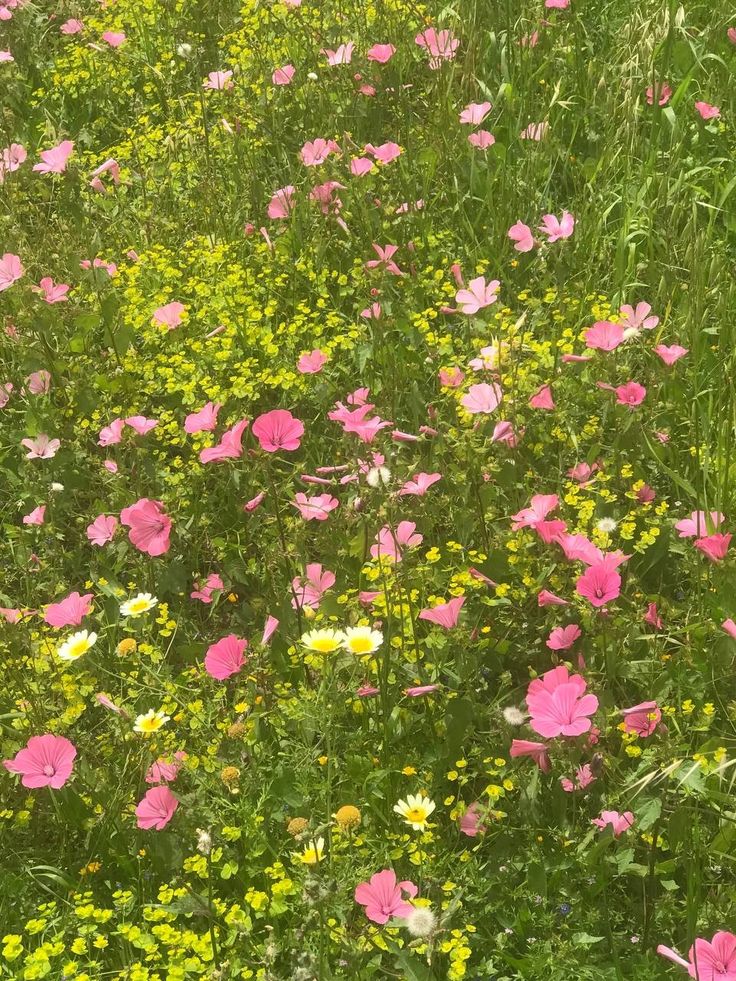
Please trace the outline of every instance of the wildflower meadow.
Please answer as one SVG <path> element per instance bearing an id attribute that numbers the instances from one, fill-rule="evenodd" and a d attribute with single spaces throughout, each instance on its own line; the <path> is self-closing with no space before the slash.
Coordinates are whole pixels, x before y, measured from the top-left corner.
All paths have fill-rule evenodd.
<path id="1" fill-rule="evenodd" d="M 736 319 L 736 7 L 700 0 L 0 0 L 0 979 L 67 981 L 433 981 L 736 981 Z"/>

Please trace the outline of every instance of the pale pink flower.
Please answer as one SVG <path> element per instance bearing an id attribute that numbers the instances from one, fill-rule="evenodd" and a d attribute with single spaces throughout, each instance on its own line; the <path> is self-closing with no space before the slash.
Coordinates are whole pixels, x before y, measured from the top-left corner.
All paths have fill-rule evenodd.
<path id="1" fill-rule="evenodd" d="M 547 236 L 548 243 L 553 243 L 561 239 L 566 239 L 572 236 L 575 224 L 575 218 L 568 212 L 563 210 L 560 220 L 554 214 L 547 214 L 543 216 L 542 223 L 539 227 L 540 231 Z"/>
<path id="2" fill-rule="evenodd" d="M 10 63 L 14 61 L 14 59 L 10 51 L 11 50 L 0 50 L 0 64 L 5 63 Z"/>
<path id="3" fill-rule="evenodd" d="M 309 353 L 302 354 L 299 359 L 297 365 L 297 370 L 302 374 L 315 374 L 320 372 L 329 359 L 328 355 L 319 349 L 315 349 Z"/>
<path id="4" fill-rule="evenodd" d="M 543 589 L 538 594 L 537 598 L 538 606 L 541 608 L 551 605 L 560 606 L 564 606 L 569 605 L 569 602 L 547 590 Z"/>
<path id="5" fill-rule="evenodd" d="M 175 754 L 174 761 L 170 762 L 163 757 L 159 758 L 150 766 L 145 775 L 145 782 L 151 784 L 167 784 L 175 781 L 181 768 L 181 762 L 186 758 L 186 754 L 180 751 Z"/>
<path id="6" fill-rule="evenodd" d="M 714 935 L 711 942 L 698 938 L 690 949 L 687 961 L 669 947 L 660 944 L 657 948 L 657 953 L 687 970 L 690 977 L 699 981 L 736 981 L 736 935 L 730 932 L 720 931 Z M 731 28 L 734 33 L 733 42 L 736 45 L 736 28 Z"/>
<path id="7" fill-rule="evenodd" d="M 224 91 L 229 90 L 233 88 L 232 76 L 233 74 L 232 70 L 219 71 L 214 71 L 209 73 L 207 78 L 203 84 L 203 87 L 211 90 Z"/>
<path id="8" fill-rule="evenodd" d="M 118 523 L 118 519 L 114 516 L 101 514 L 91 523 L 87 527 L 86 532 L 88 540 L 94 545 L 102 547 L 113 539 Z"/>
<path id="9" fill-rule="evenodd" d="M 442 627 L 447 630 L 453 629 L 457 626 L 459 615 L 465 601 L 465 596 L 455 597 L 448 602 L 439 604 L 431 608 L 421 610 L 418 616 L 420 620 L 424 620 Z"/>
<path id="10" fill-rule="evenodd" d="M 464 110 L 460 113 L 459 120 L 461 124 L 467 124 L 475 126 L 481 124 L 490 111 L 492 107 L 490 102 L 484 102 L 482 103 L 471 103 L 466 106 Z"/>
<path id="11" fill-rule="evenodd" d="M 462 396 L 461 403 L 467 412 L 474 414 L 489 414 L 495 411 L 502 400 L 503 394 L 501 387 L 496 383 L 482 383 L 470 386 L 466 395 Z"/>
<path id="12" fill-rule="evenodd" d="M 643 739 L 653 734 L 661 720 L 661 712 L 656 701 L 647 701 L 621 711 L 624 718 L 624 725 L 626 733 L 635 733 Z"/>
<path id="13" fill-rule="evenodd" d="M 664 106 L 669 100 L 672 94 L 672 90 L 668 83 L 657 83 L 653 86 L 648 86 L 646 90 L 646 100 L 649 105 L 653 105 L 656 97 L 659 106 Z"/>
<path id="14" fill-rule="evenodd" d="M 350 166 L 350 170 L 353 176 L 363 176 L 374 170 L 374 163 L 368 157 L 357 157 L 351 159 Z"/>
<path id="15" fill-rule="evenodd" d="M 5 408 L 9 401 L 14 388 L 13 383 L 9 382 L 0 383 L 0 409 Z"/>
<path id="16" fill-rule="evenodd" d="M 520 134 L 521 139 L 529 140 L 538 142 L 542 140 L 547 136 L 549 129 L 549 125 L 546 121 L 539 123 L 530 123 Z"/>
<path id="17" fill-rule="evenodd" d="M 173 301 L 156 309 L 153 314 L 153 319 L 156 324 L 167 327 L 170 331 L 176 328 L 181 324 L 186 308 L 183 304 L 177 301 Z"/>
<path id="18" fill-rule="evenodd" d="M 162 555 L 168 551 L 170 547 L 169 539 L 172 525 L 172 520 L 164 511 L 162 502 L 150 499 L 142 498 L 132 505 L 122 510 L 120 514 L 120 520 L 122 524 L 129 528 L 129 539 L 134 546 L 141 551 L 153 557 Z"/>
<path id="19" fill-rule="evenodd" d="M 26 455 L 26 459 L 49 459 L 54 457 L 60 446 L 60 440 L 49 438 L 45 433 L 40 433 L 36 438 L 24 438 L 20 443 L 29 451 Z"/>
<path id="20" fill-rule="evenodd" d="M 29 375 L 25 380 L 26 386 L 29 393 L 33 395 L 39 395 L 48 394 L 50 388 L 51 376 L 49 371 L 42 369 Z"/>
<path id="21" fill-rule="evenodd" d="M 294 577 L 291 584 L 292 592 L 292 599 L 291 604 L 294 609 L 298 609 L 306 607 L 315 610 L 319 607 L 324 593 L 335 584 L 336 578 L 334 573 L 323 568 L 320 563 L 311 563 L 306 565 L 306 575 L 304 579 L 298 576 Z"/>
<path id="22" fill-rule="evenodd" d="M 495 136 L 488 131 L 483 129 L 469 135 L 467 139 L 470 144 L 477 149 L 485 150 L 495 144 Z"/>
<path id="23" fill-rule="evenodd" d="M 550 649 L 556 651 L 569 649 L 582 634 L 580 627 L 576 624 L 571 624 L 565 627 L 557 627 L 552 630 L 546 642 L 546 646 Z"/>
<path id="24" fill-rule="evenodd" d="M 153 787 L 147 791 L 143 798 L 137 805 L 135 811 L 137 818 L 137 825 L 139 829 L 148 830 L 152 829 L 163 830 L 169 823 L 179 805 L 179 801 L 165 784 Z"/>
<path id="25" fill-rule="evenodd" d="M 483 822 L 483 808 L 479 802 L 474 802 L 465 809 L 458 819 L 459 829 L 462 833 L 469 837 L 474 838 L 488 830 Z"/>
<path id="26" fill-rule="evenodd" d="M 521 37 L 519 41 L 520 46 L 523 47 L 533 48 L 537 46 L 539 39 L 539 32 L 536 30 L 529 34 Z"/>
<path id="27" fill-rule="evenodd" d="M 368 882 L 361 883 L 356 887 L 354 897 L 356 902 L 364 906 L 367 918 L 375 923 L 384 924 L 392 917 L 407 918 L 415 908 L 403 898 L 403 893 L 412 898 L 418 894 L 417 886 L 409 881 L 397 882 L 396 876 L 393 870 L 387 869 L 373 875 Z"/>
<path id="28" fill-rule="evenodd" d="M 367 60 L 381 64 L 385 64 L 394 56 L 396 49 L 392 44 L 387 44 L 376 43 L 366 53 Z"/>
<path id="29" fill-rule="evenodd" d="M 120 443 L 122 439 L 122 435 L 125 425 L 125 420 L 116 417 L 111 423 L 100 430 L 98 438 L 98 445 L 103 446 L 115 445 Z"/>
<path id="30" fill-rule="evenodd" d="M 120 167 L 117 161 L 112 158 L 108 158 L 93 171 L 91 175 L 90 185 L 96 192 L 104 194 L 107 193 L 107 189 L 101 178 L 103 174 L 109 173 L 113 184 L 117 186 L 120 184 Z"/>
<path id="31" fill-rule="evenodd" d="M 465 376 L 464 372 L 459 367 L 452 367 L 450 368 L 443 368 L 439 370 L 438 375 L 440 383 L 443 387 L 456 388 L 461 386 Z"/>
<path id="32" fill-rule="evenodd" d="M 470 281 L 467 288 L 460 289 L 456 294 L 455 300 L 461 313 L 468 315 L 474 315 L 480 310 L 496 302 L 500 285 L 499 281 L 493 280 L 486 284 L 485 278 L 481 276 Z"/>
<path id="33" fill-rule="evenodd" d="M 222 681 L 239 672 L 245 663 L 244 653 L 248 646 L 247 640 L 238 637 L 234 634 L 229 634 L 217 642 L 209 646 L 205 656 L 204 663 L 205 669 L 210 676 L 218 680 Z"/>
<path id="34" fill-rule="evenodd" d="M 581 561 L 590 566 L 603 560 L 604 555 L 591 541 L 584 536 L 580 534 L 574 535 L 564 535 L 560 536 L 558 543 L 563 550 L 567 559 L 571 561 Z"/>
<path id="35" fill-rule="evenodd" d="M 0 183 L 3 183 L 5 175 L 16 171 L 27 158 L 27 152 L 21 144 L 13 143 L 8 147 L 3 149 L 0 153 Z"/>
<path id="36" fill-rule="evenodd" d="M 265 498 L 266 494 L 262 491 L 243 505 L 243 510 L 248 513 L 251 513 L 258 509 Z"/>
<path id="37" fill-rule="evenodd" d="M 382 308 L 380 303 L 375 302 L 370 307 L 362 310 L 360 316 L 366 319 L 379 319 L 382 315 Z"/>
<path id="38" fill-rule="evenodd" d="M 66 169 L 67 163 L 74 149 L 75 145 L 73 141 L 65 140 L 56 146 L 40 152 L 41 162 L 33 166 L 33 171 L 45 174 L 52 173 L 62 174 Z"/>
<path id="39" fill-rule="evenodd" d="M 267 214 L 270 219 L 286 219 L 295 206 L 295 199 L 296 190 L 293 185 L 287 185 L 275 191 L 269 203 L 267 210 Z"/>
<path id="40" fill-rule="evenodd" d="M 415 37 L 415 43 L 426 50 L 430 57 L 428 64 L 431 70 L 439 69 L 445 60 L 453 60 L 460 43 L 459 39 L 454 38 L 451 32 L 446 29 L 437 32 L 434 27 L 430 27 Z"/>
<path id="41" fill-rule="evenodd" d="M 655 315 L 650 316 L 651 310 L 651 305 L 645 302 L 638 302 L 635 308 L 628 304 L 620 305 L 620 312 L 622 318 L 621 325 L 627 329 L 632 329 L 637 331 L 643 329 L 650 330 L 657 326 L 659 322 L 659 317 Z"/>
<path id="42" fill-rule="evenodd" d="M 276 409 L 258 416 L 253 423 L 252 432 L 259 441 L 261 448 L 267 452 L 277 452 L 281 450 L 293 451 L 299 448 L 305 429 L 304 424 L 287 410 L 281 409 Z"/>
<path id="43" fill-rule="evenodd" d="M 145 435 L 158 425 L 158 420 L 148 419 L 140 414 L 128 417 L 123 421 L 139 435 Z"/>
<path id="44" fill-rule="evenodd" d="M 352 41 L 339 45 L 336 50 L 328 49 L 322 49 L 321 52 L 327 59 L 328 66 L 334 66 L 351 63 L 355 44 Z"/>
<path id="45" fill-rule="evenodd" d="M 727 633 L 733 638 L 736 639 L 736 622 L 731 618 L 727 618 L 721 625 L 723 630 Z"/>
<path id="46" fill-rule="evenodd" d="M 618 837 L 632 827 L 634 823 L 634 816 L 632 812 L 628 811 L 621 814 L 619 812 L 608 810 L 603 810 L 598 818 L 592 819 L 591 823 L 598 827 L 601 830 L 605 830 L 609 825 L 613 830 L 614 837 Z"/>
<path id="47" fill-rule="evenodd" d="M 507 421 L 500 421 L 495 426 L 491 438 L 491 442 L 504 442 L 512 448 L 517 447 L 519 439 L 523 434 L 525 430 L 521 429 L 519 434 L 516 433 L 511 423 Z"/>
<path id="48" fill-rule="evenodd" d="M 421 472 L 405 483 L 398 492 L 398 496 L 405 496 L 409 495 L 422 496 L 427 493 L 431 486 L 441 479 L 441 474 L 437 473 L 428 474 Z"/>
<path id="49" fill-rule="evenodd" d="M 274 70 L 272 74 L 272 84 L 279 86 L 284 86 L 290 84 L 295 74 L 295 69 L 293 65 L 287 64 Z"/>
<path id="50" fill-rule="evenodd" d="M 403 275 L 402 271 L 394 261 L 393 257 L 398 250 L 398 246 L 389 244 L 383 247 L 373 242 L 372 247 L 379 258 L 370 260 L 365 263 L 366 269 L 379 269 L 390 273 L 397 276 Z"/>
<path id="51" fill-rule="evenodd" d="M 77 19 L 72 18 L 63 23 L 60 27 L 60 32 L 66 35 L 73 35 L 79 33 L 84 29 L 84 25 L 82 21 Z"/>
<path id="52" fill-rule="evenodd" d="M 0 607 L 0 615 L 8 624 L 17 624 L 22 618 L 22 613 L 20 609 L 16 608 L 10 608 Z"/>
<path id="53" fill-rule="evenodd" d="M 548 773 L 551 768 L 547 744 L 538 742 L 526 740 L 513 739 L 510 749 L 510 755 L 513 758 L 526 757 L 532 758 L 542 772 Z"/>
<path id="54" fill-rule="evenodd" d="M 553 398 L 551 389 L 549 385 L 542 385 L 535 394 L 530 397 L 529 402 L 529 406 L 534 409 L 538 409 L 542 410 L 551 411 L 556 408 Z"/>
<path id="55" fill-rule="evenodd" d="M 729 40 L 732 44 L 736 45 L 736 27 L 731 27 L 727 29 L 727 36 Z"/>
<path id="56" fill-rule="evenodd" d="M 0 260 L 0 292 L 9 288 L 24 275 L 24 268 L 21 263 L 19 256 L 9 253 L 5 253 Z"/>
<path id="57" fill-rule="evenodd" d="M 653 348 L 654 351 L 667 366 L 672 366 L 681 358 L 688 354 L 689 350 L 679 345 L 664 345 L 660 344 Z"/>
<path id="58" fill-rule="evenodd" d="M 74 745 L 64 737 L 48 733 L 43 735 L 30 737 L 25 747 L 18 751 L 14 758 L 4 760 L 3 765 L 8 772 L 21 774 L 21 786 L 30 789 L 36 789 L 47 786 L 57 790 L 64 786 L 71 775 L 77 751 Z"/>
<path id="59" fill-rule="evenodd" d="M 379 162 L 384 164 L 388 164 L 399 157 L 402 152 L 401 148 L 397 143 L 388 141 L 378 146 L 369 143 L 364 146 L 364 153 L 371 155 Z"/>
<path id="60" fill-rule="evenodd" d="M 421 545 L 424 536 L 416 532 L 416 523 L 407 521 L 400 521 L 395 532 L 388 526 L 384 526 L 379 532 L 375 542 L 370 549 L 372 558 L 388 557 L 398 562 L 403 558 L 403 549 L 409 549 Z"/>
<path id="61" fill-rule="evenodd" d="M 339 147 L 334 140 L 326 140 L 322 138 L 318 138 L 313 141 L 307 141 L 303 146 L 300 152 L 301 159 L 305 166 L 315 166 L 320 165 L 325 162 L 331 153 L 340 154 Z"/>
<path id="62" fill-rule="evenodd" d="M 688 518 L 682 519 L 675 524 L 675 528 L 678 532 L 680 538 L 698 537 L 703 536 L 708 533 L 711 527 L 715 532 L 725 520 L 725 515 L 717 511 L 712 511 L 707 514 L 703 511 L 693 511 Z"/>
<path id="63" fill-rule="evenodd" d="M 599 702 L 596 696 L 586 692 L 587 685 L 584 679 L 579 675 L 570 676 L 566 666 L 560 666 L 545 673 L 541 678 L 533 680 L 529 685 L 526 699 L 531 718 L 530 722 L 531 728 L 545 738 L 553 738 L 559 736 L 578 736 L 590 730 L 592 724 L 589 717 L 597 710 Z"/>
<path id="64" fill-rule="evenodd" d="M 70 626 L 79 626 L 82 622 L 83 618 L 92 611 L 93 593 L 81 595 L 76 590 L 59 602 L 50 604 L 44 610 L 44 620 L 48 625 L 58 628 Z"/>
<path id="65" fill-rule="evenodd" d="M 570 4 L 570 0 L 545 0 L 545 7 L 549 9 L 567 9 Z"/>
<path id="66" fill-rule="evenodd" d="M 531 251 L 535 244 L 531 228 L 519 220 L 509 228 L 507 235 L 514 243 L 514 249 L 522 253 Z"/>
<path id="67" fill-rule="evenodd" d="M 435 684 L 429 684 L 431 685 L 415 686 L 404 689 L 404 693 L 406 696 L 415 698 L 430 694 L 438 690 L 439 685 Z"/>
<path id="68" fill-rule="evenodd" d="M 185 419 L 184 428 L 188 434 L 194 434 L 204 431 L 214 431 L 217 424 L 217 417 L 222 405 L 210 402 L 208 402 L 203 408 L 193 413 L 188 414 Z"/>
<path id="69" fill-rule="evenodd" d="M 249 420 L 243 419 L 224 432 L 219 443 L 204 449 L 199 453 L 199 458 L 202 463 L 216 462 L 228 459 L 239 459 L 242 455 L 242 436 L 249 424 Z"/>
<path id="70" fill-rule="evenodd" d="M 119 47 L 127 40 L 125 32 L 110 31 L 106 31 L 101 35 L 101 39 L 114 49 Z"/>
<path id="71" fill-rule="evenodd" d="M 46 505 L 36 506 L 36 508 L 28 514 L 23 516 L 22 521 L 23 525 L 35 525 L 39 526 L 44 524 L 45 518 Z"/>
<path id="72" fill-rule="evenodd" d="M 298 509 L 301 516 L 304 520 L 314 520 L 323 521 L 327 520 L 329 514 L 339 506 L 339 501 L 326 492 L 320 495 L 307 497 L 303 492 L 299 492 L 295 496 L 294 506 Z"/>
<path id="73" fill-rule="evenodd" d="M 727 552 L 732 536 L 730 533 L 724 534 L 720 533 L 716 533 L 711 535 L 695 539 L 694 546 L 706 556 L 711 562 L 721 562 L 726 556 Z"/>

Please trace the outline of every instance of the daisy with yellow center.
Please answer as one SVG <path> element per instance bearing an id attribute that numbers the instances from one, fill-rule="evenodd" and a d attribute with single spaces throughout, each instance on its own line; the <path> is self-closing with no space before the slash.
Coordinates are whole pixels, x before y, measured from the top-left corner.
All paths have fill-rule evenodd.
<path id="1" fill-rule="evenodd" d="M 343 644 L 345 650 L 356 655 L 364 655 L 374 653 L 380 647 L 383 642 L 383 635 L 380 631 L 375 630 L 368 626 L 359 626 L 345 628 Z"/>
<path id="2" fill-rule="evenodd" d="M 420 794 L 415 795 L 408 795 L 406 801 L 401 800 L 394 806 L 393 810 L 404 818 L 404 819 L 414 830 L 423 831 L 427 825 L 428 819 L 431 814 L 435 809 L 435 803 L 430 799 Z"/>
<path id="3" fill-rule="evenodd" d="M 304 633 L 301 638 L 301 642 L 304 646 L 313 651 L 324 654 L 332 653 L 339 649 L 344 643 L 345 637 L 342 631 L 329 628 L 317 629 Z"/>
<path id="4" fill-rule="evenodd" d="M 314 865 L 320 862 L 324 856 L 324 838 L 320 837 L 307 846 L 299 857 L 300 862 L 309 865 Z"/>
<path id="5" fill-rule="evenodd" d="M 97 638 L 97 634 L 83 630 L 73 634 L 57 648 L 57 655 L 63 660 L 68 661 L 75 661 L 89 650 L 94 644 Z"/>
<path id="6" fill-rule="evenodd" d="M 162 712 L 151 709 L 146 714 L 140 715 L 135 719 L 134 730 L 147 735 L 158 731 L 164 724 L 170 720 L 170 717 Z"/>
<path id="7" fill-rule="evenodd" d="M 156 597 L 149 593 L 140 593 L 131 599 L 121 604 L 120 608 L 120 612 L 123 617 L 137 618 L 155 607 L 158 601 Z"/>

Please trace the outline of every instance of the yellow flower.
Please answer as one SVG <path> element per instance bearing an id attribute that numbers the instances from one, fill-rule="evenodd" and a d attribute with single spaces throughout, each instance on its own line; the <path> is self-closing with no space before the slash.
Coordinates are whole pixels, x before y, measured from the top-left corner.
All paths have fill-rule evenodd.
<path id="1" fill-rule="evenodd" d="M 287 826 L 287 832 L 295 838 L 302 834 L 308 828 L 308 820 L 303 817 L 295 817 L 290 820 Z"/>
<path id="2" fill-rule="evenodd" d="M 415 795 L 408 795 L 406 801 L 401 800 L 394 806 L 393 810 L 404 818 L 404 819 L 414 830 L 423 831 L 427 825 L 428 819 L 431 814 L 435 809 L 435 803 L 421 794 Z"/>
<path id="3" fill-rule="evenodd" d="M 137 644 L 134 638 L 123 638 L 118 644 L 116 650 L 117 654 L 121 656 L 127 655 L 136 651 L 137 647 Z"/>
<path id="4" fill-rule="evenodd" d="M 343 830 L 351 829 L 360 825 L 361 821 L 361 814 L 358 808 L 352 805 L 343 805 L 336 813 L 334 817 L 339 827 Z"/>
<path id="5" fill-rule="evenodd" d="M 158 731 L 164 724 L 170 720 L 170 717 L 162 712 L 151 709 L 146 714 L 138 716 L 135 721 L 134 730 L 147 735 Z"/>
<path id="6" fill-rule="evenodd" d="M 305 864 L 312 865 L 319 863 L 324 858 L 324 838 L 320 837 L 307 846 L 299 857 L 300 861 Z"/>

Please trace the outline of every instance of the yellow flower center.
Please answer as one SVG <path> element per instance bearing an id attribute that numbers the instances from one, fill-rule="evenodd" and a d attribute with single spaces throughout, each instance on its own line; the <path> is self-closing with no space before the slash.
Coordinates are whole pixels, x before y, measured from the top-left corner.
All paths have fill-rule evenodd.
<path id="1" fill-rule="evenodd" d="M 426 812 L 423 808 L 417 807 L 407 809 L 405 816 L 408 821 L 419 823 L 425 821 L 427 816 Z"/>
<path id="2" fill-rule="evenodd" d="M 161 718 L 155 717 L 154 718 L 141 720 L 140 725 L 141 731 L 148 732 L 154 732 L 162 726 Z"/>
<path id="3" fill-rule="evenodd" d="M 86 638 L 74 641 L 67 649 L 66 654 L 67 658 L 75 659 L 79 657 L 88 650 L 88 642 Z"/>
<path id="4" fill-rule="evenodd" d="M 138 599 L 130 602 L 130 604 L 128 608 L 131 614 L 136 614 L 144 612 L 149 608 L 149 601 L 144 599 Z"/>
<path id="5" fill-rule="evenodd" d="M 331 653 L 338 649 L 340 643 L 336 639 L 329 637 L 324 638 L 318 638 L 312 641 L 310 645 L 314 650 L 323 653 Z"/>
<path id="6" fill-rule="evenodd" d="M 349 639 L 348 644 L 349 648 L 352 653 L 359 654 L 371 653 L 374 645 L 370 637 L 365 637 L 357 636 Z"/>

